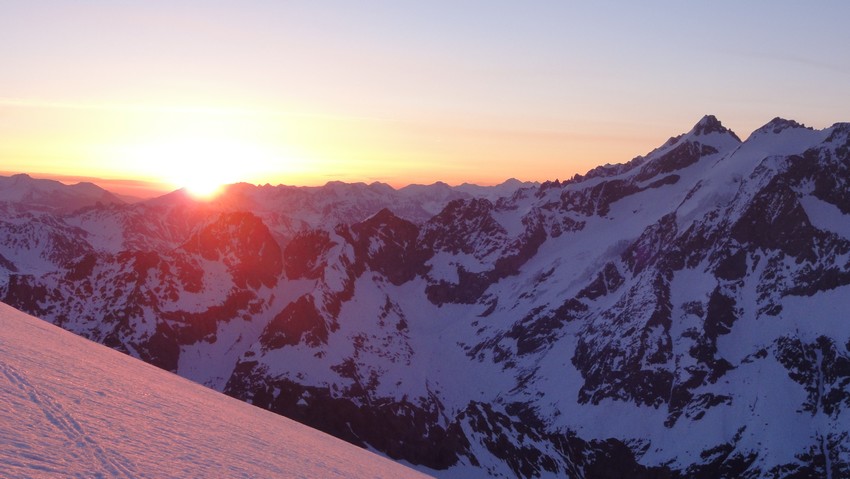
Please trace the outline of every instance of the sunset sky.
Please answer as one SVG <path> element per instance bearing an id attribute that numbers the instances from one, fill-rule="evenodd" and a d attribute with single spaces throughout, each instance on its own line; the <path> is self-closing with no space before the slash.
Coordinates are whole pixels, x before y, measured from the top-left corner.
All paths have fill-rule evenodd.
<path id="1" fill-rule="evenodd" d="M 395 186 L 433 182 L 495 184 L 511 177 L 527 180 L 565 179 L 602 163 L 622 162 L 649 151 L 711 112 L 743 137 L 777 115 L 819 128 L 850 119 L 850 1 L 593 2 L 472 0 L 392 1 L 130 1 L 18 1 L 0 0 L 0 174 L 24 172 L 39 176 L 91 177 L 157 183 L 164 191 L 199 181 L 317 185 L 331 180 L 387 182 Z"/>

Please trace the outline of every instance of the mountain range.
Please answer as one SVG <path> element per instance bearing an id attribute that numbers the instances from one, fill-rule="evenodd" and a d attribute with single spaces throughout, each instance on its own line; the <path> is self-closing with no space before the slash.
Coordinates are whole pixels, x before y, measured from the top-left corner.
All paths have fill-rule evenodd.
<path id="1" fill-rule="evenodd" d="M 73 332 L 227 394 L 442 477 L 848 477 L 850 465 L 850 124 L 842 122 L 820 131 L 777 117 L 743 140 L 708 115 L 687 132 L 626 163 L 600 167 L 567 180 L 525 185 L 514 180 L 493 188 L 435 185 L 394 189 L 386 185 L 332 183 L 316 188 L 233 185 L 213 202 L 196 201 L 181 191 L 129 206 L 92 187 L 51 187 L 63 193 L 33 194 L 44 186 L 22 176 L 2 180 L 17 186 L 0 194 L 0 300 Z"/>

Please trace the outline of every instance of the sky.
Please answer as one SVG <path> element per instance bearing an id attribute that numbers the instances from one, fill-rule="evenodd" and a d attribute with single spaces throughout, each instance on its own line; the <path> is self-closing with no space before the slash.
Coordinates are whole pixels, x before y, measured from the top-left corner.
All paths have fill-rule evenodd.
<path id="1" fill-rule="evenodd" d="M 59 177 L 121 180 L 113 185 L 147 185 L 166 190 L 182 186 L 237 182 L 318 185 L 334 180 L 390 183 L 394 186 L 431 182 L 497 184 L 511 177 L 531 181 L 565 179 L 601 164 L 625 162 L 690 129 L 704 114 L 713 114 L 742 137 L 779 115 L 820 129 L 850 118 L 849 2 L 748 1 L 672 2 L 451 0 L 270 1 L 0 0 L 0 172 Z"/>

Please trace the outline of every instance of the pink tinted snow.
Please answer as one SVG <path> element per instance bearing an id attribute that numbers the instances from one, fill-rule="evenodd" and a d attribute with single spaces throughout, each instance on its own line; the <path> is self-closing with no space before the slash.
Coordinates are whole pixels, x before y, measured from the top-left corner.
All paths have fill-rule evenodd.
<path id="1" fill-rule="evenodd" d="M 420 478 L 428 476 L 282 417 L 251 406 L 81 338 L 0 303 L 0 476 L 7 478 L 51 477 L 158 478 L 172 477 L 329 478 Z"/>

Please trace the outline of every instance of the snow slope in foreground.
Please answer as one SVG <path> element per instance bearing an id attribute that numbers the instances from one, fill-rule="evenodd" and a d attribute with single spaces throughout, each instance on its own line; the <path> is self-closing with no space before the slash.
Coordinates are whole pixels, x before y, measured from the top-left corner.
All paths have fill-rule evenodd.
<path id="1" fill-rule="evenodd" d="M 0 469 L 2 477 L 95 477 L 142 478 L 185 477 L 386 478 L 427 477 L 418 472 L 277 415 L 243 403 L 79 337 L 0 303 Z"/>

